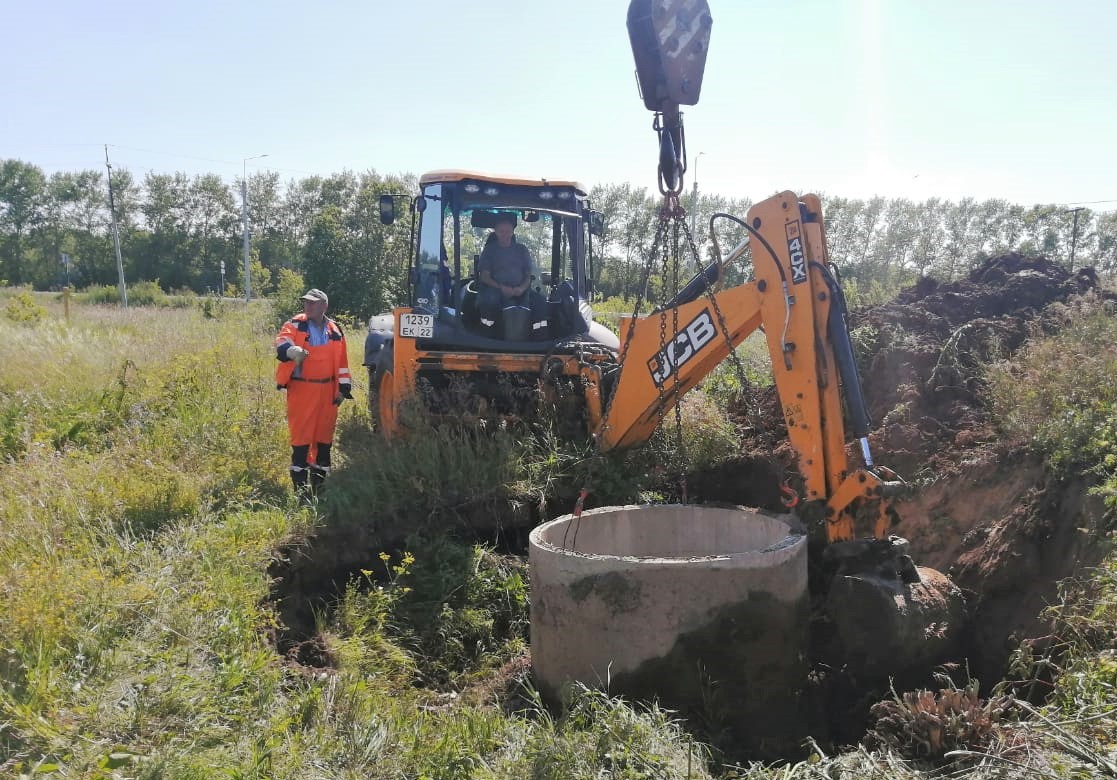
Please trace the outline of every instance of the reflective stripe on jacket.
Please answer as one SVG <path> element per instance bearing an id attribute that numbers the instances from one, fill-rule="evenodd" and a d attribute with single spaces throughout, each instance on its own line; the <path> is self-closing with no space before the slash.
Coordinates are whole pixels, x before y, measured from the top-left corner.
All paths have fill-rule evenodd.
<path id="1" fill-rule="evenodd" d="M 277 353 L 276 384 L 278 389 L 285 388 L 292 381 L 296 363 L 287 357 L 287 351 L 291 345 L 308 350 L 309 354 L 303 361 L 299 378 L 312 382 L 331 382 L 336 396 L 339 385 L 351 386 L 351 378 L 348 365 L 345 337 L 340 327 L 332 319 L 326 318 L 327 343 L 313 347 L 309 343 L 309 323 L 305 314 L 298 314 L 284 323 L 275 341 Z"/>

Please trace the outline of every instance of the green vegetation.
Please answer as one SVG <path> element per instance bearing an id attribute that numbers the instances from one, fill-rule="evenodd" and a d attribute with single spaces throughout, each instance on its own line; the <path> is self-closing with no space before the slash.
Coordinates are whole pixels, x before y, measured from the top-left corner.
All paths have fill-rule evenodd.
<path id="1" fill-rule="evenodd" d="M 1066 209 L 1052 204 L 1022 205 L 1002 200 L 914 201 L 898 198 L 853 199 L 837 196 L 823 198 L 831 258 L 842 270 L 848 300 L 854 305 L 880 302 L 922 274 L 949 281 L 961 278 L 985 258 L 1013 250 L 1041 254 L 1068 265 L 1091 265 L 1106 273 L 1117 269 L 1117 212 Z M 279 172 L 259 172 L 247 176 L 252 294 L 287 298 L 283 272 L 298 274 L 310 285 L 331 291 L 333 309 L 366 318 L 404 299 L 410 219 L 399 219 L 390 227 L 378 222 L 377 198 L 384 193 L 415 193 L 417 175 L 385 176 L 369 171 L 280 181 Z M 244 292 L 240 181 L 227 181 L 217 174 L 147 173 L 140 178 L 122 168 L 112 173 L 124 275 L 128 286 L 157 279 L 163 290 L 237 298 Z M 98 170 L 46 173 L 38 166 L 18 159 L 0 159 L 0 278 L 41 291 L 69 285 L 110 302 L 118 279 L 104 173 Z M 593 273 L 597 296 L 631 301 L 644 280 L 644 268 L 660 223 L 661 199 L 656 191 L 626 183 L 597 185 L 590 191 L 592 205 L 604 215 L 605 234 L 595 239 Z M 693 228 L 693 250 L 682 232 L 670 253 L 682 261 L 681 283 L 714 256 L 708 223 L 715 212 L 744 216 L 751 201 L 704 192 L 695 201 L 685 200 Z M 744 238 L 739 227 L 720 218 L 712 226 L 723 253 Z M 672 283 L 663 276 L 661 254 L 643 292 L 655 301 Z M 748 259 L 727 271 L 729 284 L 738 284 L 750 274 Z M 132 300 L 146 306 L 156 295 Z"/>
<path id="2" fill-rule="evenodd" d="M 1117 383 L 1113 382 L 1117 374 L 1117 322 L 1110 304 L 1104 303 L 1098 295 L 1090 295 L 1051 312 L 1052 336 L 1033 340 L 1013 358 L 998 364 L 990 374 L 991 395 L 994 406 L 1006 432 L 1040 451 L 1054 468 L 1064 474 L 1084 470 L 1098 479 L 1097 491 L 1104 497 L 1111 516 L 1117 516 Z"/>
<path id="3" fill-rule="evenodd" d="M 203 299 L 183 308 L 98 306 L 73 302 L 68 323 L 55 297 L 31 296 L 43 313 L 35 322 L 11 319 L 0 356 L 0 615 L 0 775 L 97 778 L 622 778 L 747 778 L 993 776 L 1024 763 L 1044 777 L 1113 776 L 1116 686 L 1112 628 L 1117 617 L 1117 561 L 1068 588 L 1060 616 L 1070 651 L 1046 708 L 1005 712 L 962 694 L 896 701 L 879 749 L 826 757 L 816 745 L 803 763 L 779 767 L 710 765 L 710 751 L 692 740 L 668 712 L 576 688 L 556 713 L 543 706 L 526 676 L 527 580 L 522 561 L 452 538 L 445 530 L 486 514 L 534 510 L 589 483 L 598 503 L 639 500 L 660 488 L 649 468 L 673 449 L 670 437 L 646 453 L 597 459 L 583 445 L 559 443 L 548 429 L 483 435 L 434 427 L 388 449 L 371 435 L 362 403 L 344 404 L 336 473 L 319 504 L 299 504 L 288 493 L 283 405 L 272 384 L 274 311 Z M 283 551 L 308 550 L 318 535 L 344 528 L 406 528 L 404 550 L 369 549 L 366 561 L 317 616 L 316 667 L 276 650 L 281 627 L 267 569 Z M 1051 341 L 1035 341 L 1022 363 L 999 368 L 1019 386 L 1025 364 L 1041 373 L 1039 360 L 1065 357 L 1068 384 L 1044 402 L 1082 415 L 1113 395 L 1101 386 L 1105 366 L 1084 367 L 1089 350 L 1117 342 L 1102 308 L 1082 305 Z M 718 462 L 733 442 L 708 393 L 682 410 L 689 465 Z M 977 733 L 981 742 L 954 741 L 933 755 L 890 751 L 935 713 L 956 716 L 957 734 Z M 1113 407 L 1105 406 L 1090 434 L 1056 446 L 1049 433 L 1038 444 L 1102 464 L 1097 477 L 1112 490 L 1101 433 Z M 1035 438 L 1046 415 L 995 381 L 1002 415 Z M 351 364 L 360 367 L 360 336 L 350 338 Z M 0 306 L 30 307 L 17 291 Z M 1070 397 L 1072 369 L 1086 391 Z"/>
<path id="4" fill-rule="evenodd" d="M 553 717 L 522 682 L 527 596 L 522 563 L 435 533 L 412 537 L 411 555 L 386 562 L 375 555 L 320 620 L 320 637 L 331 665 L 322 671 L 284 662 L 272 642 L 278 628 L 266 569 L 278 550 L 306 538 L 324 523 L 359 522 L 354 485 L 387 482 L 353 473 L 345 450 L 368 424 L 360 404 L 346 404 L 341 415 L 351 440 L 340 448 L 334 520 L 288 497 L 282 403 L 272 387 L 272 315 L 265 311 L 141 308 L 73 305 L 66 324 L 58 301 L 47 300 L 44 319 L 34 325 L 37 361 L 18 360 L 29 335 L 13 322 L 1 353 L 8 369 L 0 380 L 4 456 L 0 512 L 0 756 L 3 772 L 29 776 L 110 777 L 580 777 L 650 777 L 666 766 L 679 778 L 691 760 L 694 778 L 705 776 L 698 753 L 664 711 L 637 709 L 588 691 L 573 696 L 564 715 Z M 568 467 L 577 473 L 578 454 L 542 457 L 529 451 L 508 462 L 509 496 L 522 501 Z M 429 482 L 371 496 L 411 519 L 428 486 L 432 505 L 446 498 Z M 396 479 L 415 458 L 389 458 L 380 453 L 381 474 Z M 473 472 L 478 460 L 440 461 L 431 465 L 459 475 Z M 517 715 L 500 709 L 506 689 L 521 702 Z M 363 507 L 365 522 L 379 516 L 374 502 Z M 359 337 L 350 358 L 359 366 Z"/>
<path id="5" fill-rule="evenodd" d="M 7 320 L 17 323 L 35 323 L 41 320 L 46 314 L 45 308 L 36 302 L 34 297 L 30 291 L 25 290 L 9 298 L 4 311 Z"/>

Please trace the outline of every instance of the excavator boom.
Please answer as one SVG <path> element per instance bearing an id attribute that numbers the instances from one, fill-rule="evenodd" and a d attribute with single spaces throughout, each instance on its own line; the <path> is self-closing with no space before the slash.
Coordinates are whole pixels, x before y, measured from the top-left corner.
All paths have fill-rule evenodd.
<path id="1" fill-rule="evenodd" d="M 762 327 L 767 339 L 774 377 L 789 437 L 798 454 L 807 505 L 819 506 L 824 517 L 827 542 L 844 541 L 860 536 L 885 537 L 890 519 L 884 496 L 892 487 L 893 475 L 876 471 L 869 456 L 865 467 L 850 471 L 847 455 L 843 406 L 858 410 L 865 422 L 855 425 L 867 434 L 867 418 L 848 340 L 840 289 L 829 268 L 821 204 L 817 196 L 782 192 L 751 207 L 743 224 L 750 230 L 755 279 L 750 283 L 701 296 L 702 280 L 721 276 L 720 268 L 707 269 L 690 295 L 694 300 L 668 305 L 646 317 L 621 319 L 622 353 L 628 354 L 621 368 L 609 414 L 597 436 L 604 448 L 632 446 L 647 440 L 673 404 L 705 378 L 751 334 Z"/>

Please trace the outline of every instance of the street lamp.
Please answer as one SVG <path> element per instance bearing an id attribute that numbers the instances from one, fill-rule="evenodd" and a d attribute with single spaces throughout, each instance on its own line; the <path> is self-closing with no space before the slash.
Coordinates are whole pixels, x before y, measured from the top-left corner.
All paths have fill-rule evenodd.
<path id="1" fill-rule="evenodd" d="M 692 239 L 696 229 L 696 220 L 698 197 L 698 191 L 697 168 L 699 158 L 704 155 L 704 152 L 700 152 L 694 156 L 693 163 L 692 162 L 693 174 L 692 204 L 691 213 L 691 224 L 690 226 Z M 701 264 L 698 257 L 695 257 L 695 272 L 699 272 Z"/>
<path id="2" fill-rule="evenodd" d="M 269 156 L 266 154 L 242 158 L 242 224 L 244 267 L 245 295 L 246 304 L 251 299 L 250 248 L 248 221 L 248 200 L 246 167 L 247 161 L 263 158 Z"/>

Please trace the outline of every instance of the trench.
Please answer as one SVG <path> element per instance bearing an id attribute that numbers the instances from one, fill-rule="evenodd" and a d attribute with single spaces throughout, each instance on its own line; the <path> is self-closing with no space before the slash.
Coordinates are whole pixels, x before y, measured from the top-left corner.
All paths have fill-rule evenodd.
<path id="1" fill-rule="evenodd" d="M 987 464 L 972 472 L 940 481 L 900 511 L 911 523 L 911 537 L 930 550 L 928 562 L 949 572 L 966 591 L 968 612 L 961 643 L 952 655 L 910 670 L 894 683 L 897 691 L 943 687 L 934 674 L 946 672 L 961 686 L 971 673 L 979 678 L 984 695 L 1000 682 L 1018 683 L 1016 689 L 1038 704 L 1050 686 L 1050 680 L 1007 680 L 1009 658 L 1020 642 L 1039 642 L 1051 632 L 1039 613 L 1055 599 L 1056 582 L 1100 557 L 1077 528 L 1096 526 L 1104 510 L 1083 485 L 1054 482 L 1035 464 L 1011 461 Z M 333 662 L 327 645 L 315 633 L 315 613 L 330 614 L 346 584 L 363 570 L 380 566 L 379 552 L 403 549 L 402 527 L 370 535 L 367 528 L 331 526 L 328 516 L 316 535 L 279 552 L 269 570 L 273 580 L 271 599 L 281 622 L 274 639 L 277 652 L 296 667 L 329 668 Z M 831 627 L 818 617 L 818 601 L 813 593 L 791 609 L 809 612 L 810 634 L 805 681 L 782 737 L 810 734 L 820 745 L 832 747 L 857 743 L 871 724 L 868 708 L 891 695 L 889 681 L 851 673 L 834 659 Z M 662 695 L 663 680 L 681 679 L 695 647 L 718 647 L 725 667 L 749 661 L 734 655 L 734 627 L 773 619 L 773 610 L 759 596 L 726 606 L 712 620 L 680 634 L 659 661 L 620 675 L 617 683 L 630 690 Z M 741 696 L 723 685 L 724 695 L 709 696 L 702 705 L 681 712 L 691 733 L 732 760 L 801 758 L 796 738 L 771 739 L 761 745 L 725 725 Z M 763 460 L 749 459 L 725 466 L 723 471 L 690 476 L 691 493 L 699 503 L 726 502 L 780 509 L 771 477 L 776 469 Z M 458 517 L 447 532 L 463 545 L 480 544 L 526 562 L 529 530 L 552 518 L 523 510 L 495 517 L 487 506 L 484 517 L 463 523 Z M 625 591 L 615 583 L 604 589 L 623 602 Z"/>

